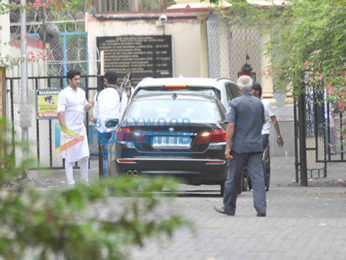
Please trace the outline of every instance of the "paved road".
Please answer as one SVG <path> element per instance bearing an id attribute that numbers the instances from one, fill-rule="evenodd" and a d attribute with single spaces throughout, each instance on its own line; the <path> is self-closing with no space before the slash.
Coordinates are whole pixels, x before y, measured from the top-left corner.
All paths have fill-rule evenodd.
<path id="1" fill-rule="evenodd" d="M 174 235 L 173 239 L 162 242 L 147 241 L 144 248 L 134 248 L 131 253 L 132 259 L 149 260 L 173 259 L 178 260 L 193 260 L 270 259 L 345 259 L 346 251 L 346 178 L 345 171 L 336 170 L 329 173 L 329 178 L 320 180 L 310 180 L 310 187 L 302 187 L 294 182 L 294 161 L 292 157 L 272 157 L 272 181 L 271 190 L 267 193 L 268 209 L 267 218 L 258 218 L 253 207 L 252 192 L 243 192 L 238 200 L 236 216 L 232 217 L 220 215 L 213 211 L 213 205 L 221 205 L 222 198 L 218 197 L 219 186 L 196 186 L 180 185 L 181 195 L 171 204 L 160 208 L 163 214 L 171 211 L 178 212 L 195 222 L 195 232 L 185 229 L 178 230 Z M 50 177 L 42 176 L 36 180 L 45 185 L 53 187 L 62 185 L 64 181 L 64 174 L 55 172 Z M 92 164 L 91 174 L 95 177 L 97 169 L 96 165 Z"/>
<path id="2" fill-rule="evenodd" d="M 332 172 L 329 179 L 310 181 L 312 187 L 302 187 L 291 182 L 294 178 L 294 169 L 293 158 L 272 158 L 272 187 L 267 194 L 268 206 L 268 218 L 256 218 L 251 192 L 244 192 L 238 200 L 236 217 L 220 215 L 213 211 L 213 205 L 221 205 L 222 198 L 207 196 L 205 191 L 199 193 L 199 190 L 210 189 L 210 195 L 216 194 L 218 186 L 184 186 L 183 189 L 188 189 L 185 196 L 177 198 L 173 204 L 174 210 L 179 212 L 188 218 L 194 220 L 196 227 L 196 235 L 187 230 L 180 230 L 176 232 L 174 239 L 163 244 L 148 242 L 144 249 L 137 249 L 132 252 L 133 259 L 193 259 L 218 260 L 243 259 L 345 259 L 346 251 L 346 175 L 341 172 Z M 193 189 L 201 195 L 190 197 Z"/>

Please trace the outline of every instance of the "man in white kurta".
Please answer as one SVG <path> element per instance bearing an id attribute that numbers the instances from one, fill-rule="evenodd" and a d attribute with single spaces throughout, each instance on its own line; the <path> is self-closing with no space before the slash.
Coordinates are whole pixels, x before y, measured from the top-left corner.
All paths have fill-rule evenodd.
<path id="1" fill-rule="evenodd" d="M 85 183 L 88 183 L 88 168 L 89 152 L 87 134 L 84 124 L 84 119 L 85 111 L 88 111 L 92 106 L 86 99 L 85 92 L 79 87 L 80 83 L 80 72 L 71 69 L 67 74 L 67 78 L 69 86 L 64 89 L 59 93 L 58 100 L 58 105 L 57 112 L 60 125 L 65 127 L 79 135 L 84 137 L 84 140 L 63 151 L 63 156 L 65 159 L 65 167 L 67 182 L 70 186 L 75 183 L 73 175 L 73 165 L 77 160 L 80 166 L 81 178 Z M 65 137 L 65 142 L 71 141 L 74 137 Z"/>

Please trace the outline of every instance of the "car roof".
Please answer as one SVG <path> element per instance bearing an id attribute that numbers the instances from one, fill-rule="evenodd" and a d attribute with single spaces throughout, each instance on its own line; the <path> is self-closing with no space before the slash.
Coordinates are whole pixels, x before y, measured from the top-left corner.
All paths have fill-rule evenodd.
<path id="1" fill-rule="evenodd" d="M 137 84 L 136 88 L 140 87 L 143 88 L 148 87 L 152 87 L 168 85 L 181 85 L 196 86 L 201 87 L 205 86 L 208 87 L 212 86 L 216 86 L 218 82 L 224 81 L 228 81 L 233 83 L 232 81 L 228 79 L 218 78 L 213 78 L 181 77 L 176 77 L 174 78 L 145 78 Z"/>
<path id="2" fill-rule="evenodd" d="M 216 98 L 212 96 L 206 96 L 208 95 L 199 94 L 179 93 L 174 93 L 169 92 L 171 93 L 154 93 L 137 96 L 136 95 L 133 99 L 133 101 L 140 100 L 151 100 L 156 99 L 154 100 L 163 99 L 171 99 L 174 94 L 176 94 L 176 98 L 180 100 L 180 99 L 187 100 L 198 100 L 213 101 L 218 102 L 220 101 Z"/>

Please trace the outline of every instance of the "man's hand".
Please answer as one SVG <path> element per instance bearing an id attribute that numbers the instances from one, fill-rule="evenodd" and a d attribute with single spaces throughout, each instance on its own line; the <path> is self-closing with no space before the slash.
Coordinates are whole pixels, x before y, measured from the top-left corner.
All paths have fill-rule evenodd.
<path id="1" fill-rule="evenodd" d="M 233 156 L 231 154 L 231 148 L 226 148 L 225 151 L 225 158 L 228 159 L 233 159 Z"/>
<path id="2" fill-rule="evenodd" d="M 282 138 L 283 137 L 279 136 L 277 138 L 277 143 L 279 147 L 282 147 L 284 143 Z"/>
<path id="3" fill-rule="evenodd" d="M 85 106 L 85 110 L 88 111 L 94 106 L 94 101 L 92 101 L 94 100 L 90 101 L 90 103 Z"/>

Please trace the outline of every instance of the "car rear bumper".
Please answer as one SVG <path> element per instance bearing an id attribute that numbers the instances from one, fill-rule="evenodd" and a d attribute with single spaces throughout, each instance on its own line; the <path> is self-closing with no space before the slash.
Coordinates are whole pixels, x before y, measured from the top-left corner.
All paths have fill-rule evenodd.
<path id="1" fill-rule="evenodd" d="M 167 176 L 180 178 L 192 184 L 223 184 L 226 179 L 227 173 L 227 161 L 219 159 L 205 159 L 183 158 L 122 158 L 112 162 L 116 164 L 117 172 L 121 174 L 136 175 L 146 175 L 155 176 L 153 175 Z"/>

